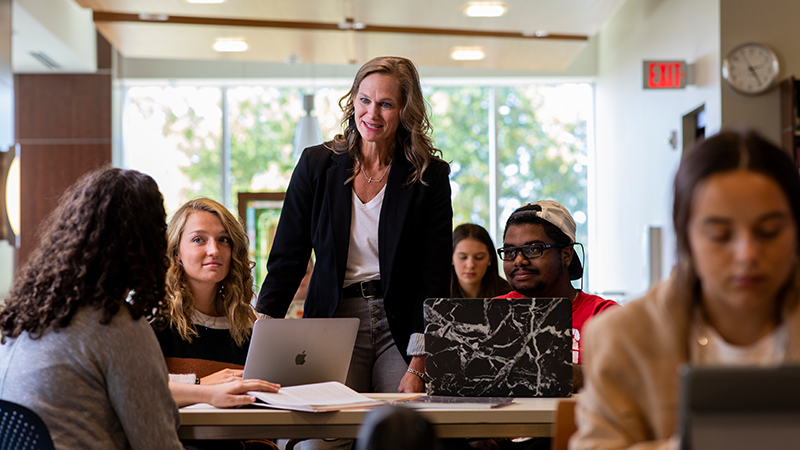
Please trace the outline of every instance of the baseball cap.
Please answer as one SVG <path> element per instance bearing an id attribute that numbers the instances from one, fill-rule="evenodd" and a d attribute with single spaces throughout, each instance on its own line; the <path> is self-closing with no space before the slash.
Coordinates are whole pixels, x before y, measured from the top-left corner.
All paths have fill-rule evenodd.
<path id="1" fill-rule="evenodd" d="M 568 210 L 558 202 L 551 200 L 541 200 L 543 201 L 531 202 L 521 207 L 512 213 L 507 222 L 506 229 L 509 222 L 514 218 L 529 216 L 537 217 L 555 226 L 569 238 L 572 243 L 576 243 L 576 224 Z M 576 252 L 568 268 L 571 281 L 582 278 L 583 268 Z"/>

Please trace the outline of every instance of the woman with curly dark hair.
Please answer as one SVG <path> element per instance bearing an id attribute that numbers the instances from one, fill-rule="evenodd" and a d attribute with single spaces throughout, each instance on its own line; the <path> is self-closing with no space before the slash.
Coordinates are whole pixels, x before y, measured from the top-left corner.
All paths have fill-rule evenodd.
<path id="1" fill-rule="evenodd" d="M 41 242 L 20 272 L 0 313 L 0 329 L 3 343 L 0 347 L 0 398 L 24 405 L 36 412 L 48 426 L 56 447 L 66 449 L 181 449 L 177 434 L 179 415 L 168 389 L 166 368 L 148 320 L 162 321 L 165 304 L 166 241 L 163 199 L 154 180 L 140 172 L 108 168 L 87 175 L 63 195 L 40 234 Z"/>
<path id="2" fill-rule="evenodd" d="M 167 257 L 170 263 L 166 278 L 168 300 L 165 317 L 168 326 L 155 330 L 170 373 L 170 387 L 176 401 L 180 406 L 201 402 L 221 407 L 252 403 L 256 399 L 244 394 L 248 391 L 276 392 L 279 386 L 260 380 L 242 380 L 242 371 L 248 351 L 253 324 L 258 317 L 250 303 L 254 295 L 252 271 L 253 263 L 249 258 L 249 239 L 239 221 L 221 203 L 205 198 L 199 198 L 186 203 L 174 214 L 167 231 Z"/>

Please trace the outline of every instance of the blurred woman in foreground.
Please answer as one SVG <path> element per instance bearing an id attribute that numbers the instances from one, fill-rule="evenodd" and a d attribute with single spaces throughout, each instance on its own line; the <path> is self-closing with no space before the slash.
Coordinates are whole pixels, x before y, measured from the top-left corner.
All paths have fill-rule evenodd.
<path id="1" fill-rule="evenodd" d="M 678 264 L 670 279 L 652 290 L 642 298 L 604 313 L 588 324 L 583 352 L 585 386 L 578 400 L 576 421 L 579 429 L 570 442 L 571 449 L 605 448 L 678 448 L 679 439 L 676 435 L 678 365 L 776 365 L 800 363 L 800 275 L 798 271 L 798 225 L 800 221 L 800 176 L 790 156 L 753 133 L 723 132 L 703 142 L 682 160 L 675 178 L 673 219 L 678 245 Z"/>

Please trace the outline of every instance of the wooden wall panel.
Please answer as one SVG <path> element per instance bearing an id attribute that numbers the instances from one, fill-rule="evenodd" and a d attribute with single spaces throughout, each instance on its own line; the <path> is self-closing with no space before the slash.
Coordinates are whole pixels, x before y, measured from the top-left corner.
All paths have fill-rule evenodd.
<path id="1" fill-rule="evenodd" d="M 15 76 L 15 89 L 17 94 L 16 139 L 21 143 L 32 140 L 36 143 L 44 143 L 44 140 L 54 140 L 65 143 L 69 140 L 80 139 L 84 142 L 93 139 L 111 140 L 111 76 L 107 74 L 26 74 Z"/>
<path id="2" fill-rule="evenodd" d="M 85 173 L 110 164 L 111 144 L 95 145 L 62 145 L 21 145 L 20 183 L 24 207 L 21 212 L 20 222 L 21 232 L 20 254 L 26 257 L 33 250 L 40 239 L 39 233 L 41 223 L 57 205 L 60 197 L 66 189 Z M 35 195 L 26 195 L 26 193 L 35 193 Z"/>
<path id="3" fill-rule="evenodd" d="M 108 70 L 112 69 L 112 58 L 113 48 L 109 42 L 98 32 L 96 32 L 97 48 L 97 68 L 99 72 L 104 69 Z"/>
<path id="4" fill-rule="evenodd" d="M 112 83 L 111 56 L 113 49 L 101 36 L 98 41 L 98 65 L 100 69 L 97 74 L 18 74 L 14 77 L 15 140 L 20 146 L 21 202 L 19 264 L 23 264 L 39 241 L 37 233 L 43 220 L 51 213 L 63 191 L 87 172 L 111 164 L 112 132 Z"/>
<path id="5" fill-rule="evenodd" d="M 20 144 L 21 208 L 19 263 L 24 264 L 31 252 L 38 244 L 37 230 L 42 222 L 50 213 L 64 190 L 86 173 L 99 167 L 111 164 L 111 94 L 112 78 L 110 74 L 15 74 L 15 91 L 16 141 Z"/>

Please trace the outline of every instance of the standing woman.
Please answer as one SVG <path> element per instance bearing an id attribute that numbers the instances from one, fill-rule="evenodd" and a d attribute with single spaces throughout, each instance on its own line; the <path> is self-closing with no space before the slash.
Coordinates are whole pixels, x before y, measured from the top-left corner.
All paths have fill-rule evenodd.
<path id="1" fill-rule="evenodd" d="M 242 226 L 222 204 L 206 198 L 199 198 L 185 203 L 174 215 L 167 229 L 167 256 L 170 263 L 166 278 L 168 301 L 166 312 L 166 327 L 155 329 L 170 375 L 170 387 L 176 401 L 181 406 L 200 402 L 209 403 L 222 407 L 253 403 L 256 398 L 246 395 L 247 391 L 275 392 L 279 386 L 260 380 L 241 380 L 256 314 L 250 303 L 253 297 L 252 263 L 248 253 L 249 240 Z"/>
<path id="2" fill-rule="evenodd" d="M 498 270 L 499 265 L 497 254 L 494 250 L 494 245 L 488 232 L 481 226 L 470 223 L 458 225 L 453 232 L 452 244 L 453 248 L 451 274 L 450 298 L 491 298 L 506 294 L 513 290 L 507 281 L 500 277 Z"/>
<path id="3" fill-rule="evenodd" d="M 578 400 L 576 415 L 578 430 L 570 442 L 570 449 L 619 448 L 678 449 L 679 441 L 676 432 L 678 377 L 678 366 L 686 363 L 694 365 L 775 365 L 800 363 L 800 275 L 798 243 L 800 227 L 800 177 L 792 159 L 786 153 L 752 133 L 723 132 L 708 139 L 683 158 L 675 178 L 673 217 L 678 246 L 678 264 L 670 279 L 651 290 L 642 298 L 605 313 L 588 322 L 583 357 L 585 386 Z"/>
<path id="4" fill-rule="evenodd" d="M 0 326 L 3 344 L 0 348 L 0 398 L 24 405 L 37 413 L 48 427 L 56 449 L 182 449 L 177 433 L 179 414 L 168 388 L 166 367 L 148 320 L 162 320 L 165 294 L 166 251 L 165 216 L 162 197 L 154 180 L 139 172 L 116 169 L 104 169 L 86 176 L 64 194 L 42 230 L 40 243 L 18 275 L 0 313 Z"/>
<path id="5" fill-rule="evenodd" d="M 424 377 L 423 302 L 426 298 L 448 296 L 448 270 L 451 251 L 452 212 L 448 164 L 438 156 L 441 152 L 432 146 L 429 122 L 416 68 L 410 60 L 399 57 L 380 57 L 367 62 L 358 72 L 349 93 L 340 100 L 344 132 L 326 144 L 306 148 L 292 175 L 268 264 L 268 273 L 259 295 L 257 310 L 271 317 L 283 317 L 304 275 L 312 247 L 317 257 L 305 304 L 304 317 L 359 317 L 361 324 L 346 383 L 359 392 L 422 392 Z"/>

